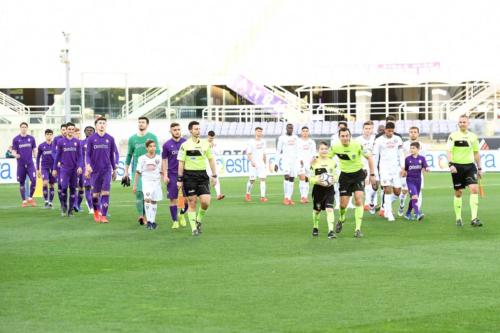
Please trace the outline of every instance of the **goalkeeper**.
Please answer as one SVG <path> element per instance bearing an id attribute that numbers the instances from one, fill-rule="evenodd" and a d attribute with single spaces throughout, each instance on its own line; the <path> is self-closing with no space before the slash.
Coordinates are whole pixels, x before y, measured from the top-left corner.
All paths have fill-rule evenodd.
<path id="1" fill-rule="evenodd" d="M 334 175 L 336 175 L 336 161 L 328 157 L 328 145 L 324 142 L 320 142 L 318 149 L 318 153 L 319 157 L 312 161 L 311 166 L 311 170 L 313 175 L 310 179 L 311 184 L 313 184 L 312 196 L 313 200 L 313 212 L 312 216 L 313 220 L 313 230 L 312 234 L 315 238 L 319 233 L 318 227 L 321 210 L 325 210 L 328 224 L 328 238 L 331 239 L 337 238 L 334 231 L 334 200 L 335 192 L 333 184 L 335 183 Z"/>
<path id="2" fill-rule="evenodd" d="M 138 117 L 138 133 L 130 137 L 128 141 L 128 151 L 126 156 L 124 177 L 122 179 L 122 185 L 130 187 L 129 168 L 132 161 L 132 177 L 135 177 L 139 157 L 147 153 L 145 144 L 147 140 L 154 140 L 156 147 L 156 154 L 160 155 L 160 151 L 157 136 L 149 132 L 148 133 L 149 119 L 146 117 Z M 142 189 L 142 181 L 139 177 L 137 185 L 137 189 L 135 193 L 136 197 L 136 208 L 139 216 L 138 220 L 139 224 L 143 225 L 145 224 L 144 213 L 144 195 Z"/>
<path id="3" fill-rule="evenodd" d="M 351 134 L 349 128 L 341 128 L 338 133 L 340 141 L 331 147 L 328 156 L 332 158 L 337 155 L 340 165 L 339 187 L 340 197 L 340 215 L 336 227 L 336 232 L 340 234 L 342 226 L 345 221 L 346 210 L 351 197 L 354 192 L 355 210 L 355 233 L 353 237 L 360 238 L 364 235 L 361 232 L 361 227 L 363 215 L 363 197 L 365 184 L 366 172 L 363 168 L 363 164 L 362 155 L 366 158 L 368 162 L 370 175 L 370 181 L 373 186 L 375 184 L 374 165 L 373 159 L 370 153 L 364 151 L 360 143 L 355 140 L 351 140 Z"/>

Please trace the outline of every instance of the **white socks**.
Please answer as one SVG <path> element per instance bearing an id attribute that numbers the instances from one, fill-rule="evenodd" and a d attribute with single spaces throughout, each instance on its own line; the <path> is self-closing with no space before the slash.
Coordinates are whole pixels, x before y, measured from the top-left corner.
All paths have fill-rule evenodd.
<path id="1" fill-rule="evenodd" d="M 299 182 L 299 186 L 300 194 L 301 198 L 306 198 L 308 197 L 309 189 L 309 182 L 304 181 L 300 180 Z"/>
<path id="2" fill-rule="evenodd" d="M 262 198 L 266 197 L 266 183 L 264 181 L 260 181 L 260 190 L 261 196 Z"/>
<path id="3" fill-rule="evenodd" d="M 247 194 L 251 194 L 253 186 L 253 184 L 249 179 L 246 185 L 246 192 Z"/>

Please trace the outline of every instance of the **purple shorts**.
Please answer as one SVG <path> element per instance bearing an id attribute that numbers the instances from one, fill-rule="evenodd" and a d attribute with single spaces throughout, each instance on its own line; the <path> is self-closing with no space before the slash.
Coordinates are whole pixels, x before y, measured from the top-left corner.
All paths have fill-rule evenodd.
<path id="1" fill-rule="evenodd" d="M 77 186 L 78 175 L 77 174 L 77 169 L 68 169 L 60 168 L 59 172 L 60 176 L 59 178 L 60 182 L 61 189 L 64 191 L 65 190 L 69 187 L 70 188 L 76 188 Z"/>
<path id="2" fill-rule="evenodd" d="M 418 196 L 420 194 L 421 188 L 421 179 L 419 178 L 420 179 L 406 178 L 407 182 L 408 192 L 409 192 L 411 196 L 416 195 Z"/>
<path id="3" fill-rule="evenodd" d="M 170 181 L 167 185 L 167 188 L 168 198 L 172 200 L 173 199 L 177 199 L 178 197 L 177 177 L 177 174 L 170 174 L 169 172 L 168 177 Z"/>
<path id="4" fill-rule="evenodd" d="M 41 172 L 42 180 L 48 180 L 49 185 L 50 184 L 54 184 L 56 182 L 56 178 L 52 175 L 52 168 L 50 167 L 43 167 L 42 165 Z"/>
<path id="5" fill-rule="evenodd" d="M 106 169 L 108 170 L 102 170 L 96 171 L 94 170 L 91 174 L 91 180 L 92 192 L 94 193 L 98 193 L 102 191 L 110 192 L 110 186 L 112 177 L 112 173 L 111 169 Z"/>
<path id="6" fill-rule="evenodd" d="M 17 181 L 21 183 L 25 183 L 26 177 L 30 177 L 30 182 L 36 182 L 36 169 L 34 163 L 25 163 L 21 162 L 21 164 L 18 160 L 17 165 Z"/>

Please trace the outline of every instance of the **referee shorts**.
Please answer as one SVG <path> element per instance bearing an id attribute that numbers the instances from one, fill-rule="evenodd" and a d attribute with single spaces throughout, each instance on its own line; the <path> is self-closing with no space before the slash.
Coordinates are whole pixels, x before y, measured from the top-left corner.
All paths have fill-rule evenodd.
<path id="1" fill-rule="evenodd" d="M 478 183 L 477 176 L 477 169 L 474 163 L 466 164 L 461 164 L 453 163 L 453 164 L 457 170 L 457 173 L 451 173 L 452 177 L 453 185 L 455 190 L 463 189 L 470 185 Z"/>
<path id="2" fill-rule="evenodd" d="M 339 190 L 340 196 L 351 196 L 355 192 L 360 191 L 364 192 L 365 182 L 366 176 L 366 172 L 363 168 L 355 172 L 350 173 L 341 172 L 339 179 Z"/>
<path id="3" fill-rule="evenodd" d="M 210 195 L 210 183 L 208 173 L 204 170 L 185 170 L 183 177 L 184 178 L 183 183 L 184 191 L 188 197 L 193 196 Z"/>
<path id="4" fill-rule="evenodd" d="M 324 210 L 327 208 L 334 208 L 335 202 L 335 193 L 334 186 L 325 187 L 318 185 L 314 185 L 312 190 L 313 206 L 313 210 L 318 211 Z"/>

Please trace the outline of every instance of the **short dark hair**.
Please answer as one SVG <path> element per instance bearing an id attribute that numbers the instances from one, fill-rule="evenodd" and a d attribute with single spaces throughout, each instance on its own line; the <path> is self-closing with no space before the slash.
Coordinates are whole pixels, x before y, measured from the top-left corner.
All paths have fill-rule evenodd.
<path id="1" fill-rule="evenodd" d="M 99 117 L 95 120 L 94 125 L 98 125 L 96 124 L 100 121 L 104 121 L 105 122 L 108 120 L 104 117 Z"/>
<path id="2" fill-rule="evenodd" d="M 420 132 L 418 127 L 414 126 L 413 126 L 408 129 L 410 130 L 417 130 L 417 132 Z"/>
<path id="3" fill-rule="evenodd" d="M 339 137 L 341 132 L 345 132 L 347 131 L 350 135 L 351 133 L 348 127 L 344 127 L 346 128 L 340 128 L 338 131 L 338 133 Z"/>
<path id="4" fill-rule="evenodd" d="M 211 131 L 208 131 L 207 135 L 211 137 L 215 137 L 215 132 L 213 130 L 209 130 Z"/>
<path id="5" fill-rule="evenodd" d="M 256 128 L 255 126 L 255 131 L 259 130 L 263 130 L 263 128 L 259 126 L 257 126 Z"/>
<path id="6" fill-rule="evenodd" d="M 395 124 L 392 122 L 387 122 L 385 126 L 385 129 L 395 129 Z"/>
<path id="7" fill-rule="evenodd" d="M 60 126 L 61 130 L 63 128 L 67 128 L 67 124 L 65 123 L 63 124 L 61 124 Z"/>
<path id="8" fill-rule="evenodd" d="M 148 125 L 149 123 L 149 118 L 145 116 L 141 116 L 138 118 L 138 122 L 140 120 L 145 120 Z"/>
<path id="9" fill-rule="evenodd" d="M 66 127 L 72 127 L 70 126 L 75 127 L 77 126 L 74 124 L 75 123 L 70 122 L 69 121 L 66 125 L 68 126 Z"/>
<path id="10" fill-rule="evenodd" d="M 147 141 L 146 139 L 145 146 L 148 147 L 152 144 L 156 142 L 155 141 L 151 139 L 148 139 Z"/>
<path id="11" fill-rule="evenodd" d="M 190 130 L 194 127 L 192 126 L 199 125 L 199 122 L 197 121 L 191 121 L 188 125 L 188 130 Z"/>
<path id="12" fill-rule="evenodd" d="M 87 129 L 93 129 L 91 130 L 95 131 L 95 128 L 91 126 L 86 126 L 84 129 L 84 131 L 87 131 Z"/>
<path id="13" fill-rule="evenodd" d="M 21 128 L 24 124 L 26 127 L 29 127 L 27 122 L 21 122 L 20 125 Z"/>
<path id="14" fill-rule="evenodd" d="M 309 127 L 308 126 L 304 126 L 300 129 L 302 130 L 306 129 L 309 130 Z"/>
<path id="15" fill-rule="evenodd" d="M 318 145 L 318 147 L 323 145 L 324 146 L 329 147 L 328 143 L 324 141 L 320 141 Z"/>
<path id="16" fill-rule="evenodd" d="M 390 115 L 386 117 L 386 122 L 394 122 L 396 121 L 396 117 L 392 115 Z"/>
<path id="17" fill-rule="evenodd" d="M 420 145 L 419 142 L 412 142 L 411 144 L 410 142 L 410 147 L 417 147 L 415 148 L 420 149 Z"/>
<path id="18" fill-rule="evenodd" d="M 346 127 L 348 127 L 348 123 L 345 121 L 339 121 L 338 123 L 338 127 L 341 127 L 339 126 L 344 125 Z"/>
<path id="19" fill-rule="evenodd" d="M 45 132 L 45 134 L 53 134 L 53 130 L 51 129 L 46 129 Z"/>
<path id="20" fill-rule="evenodd" d="M 372 126 L 375 124 L 370 120 L 367 121 L 363 123 L 363 127 L 368 126 Z"/>
<path id="21" fill-rule="evenodd" d="M 180 126 L 180 124 L 175 122 L 173 122 L 172 124 L 171 122 L 170 128 L 172 128 Z"/>

